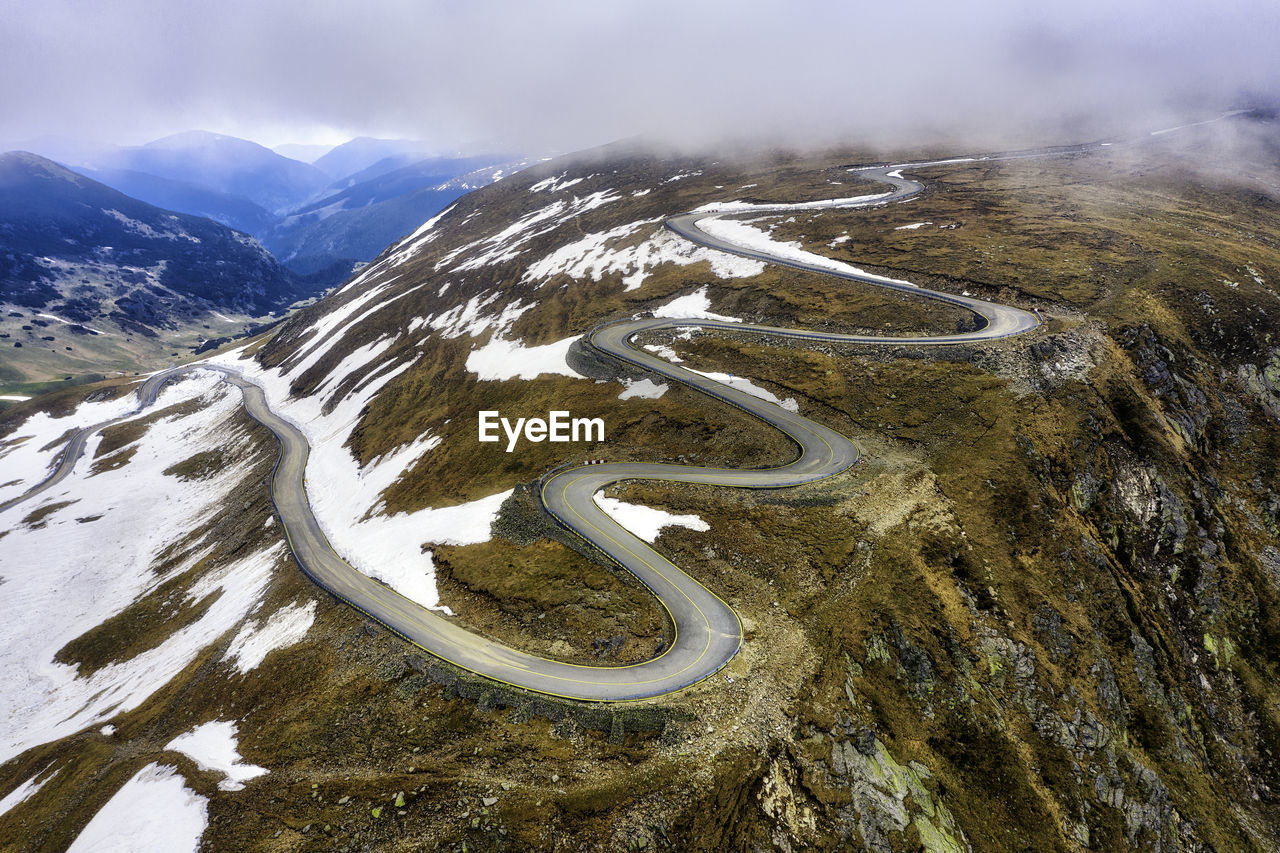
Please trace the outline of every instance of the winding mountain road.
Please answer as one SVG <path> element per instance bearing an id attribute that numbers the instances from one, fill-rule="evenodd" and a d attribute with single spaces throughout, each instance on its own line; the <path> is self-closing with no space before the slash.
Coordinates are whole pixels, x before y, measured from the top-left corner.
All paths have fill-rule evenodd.
<path id="1" fill-rule="evenodd" d="M 164 384 L 191 368 L 177 367 L 150 376 L 138 391 L 138 403 L 130 414 L 77 430 L 71 437 L 56 461 L 53 471 L 43 480 L 19 495 L 0 503 L 0 513 L 12 507 L 29 500 L 65 479 L 72 471 L 84 451 L 87 440 L 99 430 L 133 416 L 152 405 Z"/>
<path id="2" fill-rule="evenodd" d="M 730 661 L 742 644 L 742 629 L 737 615 L 728 604 L 606 515 L 594 502 L 593 494 L 613 483 L 628 480 L 659 480 L 743 488 L 776 488 L 812 482 L 844 473 L 859 460 L 861 451 L 852 440 L 814 421 L 669 362 L 631 345 L 638 333 L 694 327 L 829 343 L 935 345 L 993 340 L 1025 332 L 1039 325 L 1037 316 L 1022 310 L 969 297 L 929 290 L 867 274 L 844 272 L 734 244 L 702 230 L 700 223 L 719 217 L 827 207 L 866 207 L 901 201 L 921 191 L 921 184 L 901 176 L 900 171 L 923 163 L 862 169 L 858 175 L 889 187 L 884 195 L 843 204 L 770 205 L 726 212 L 689 212 L 669 218 L 665 226 L 685 239 L 715 250 L 899 291 L 968 309 L 982 322 L 977 331 L 937 336 L 893 337 L 849 335 L 700 319 L 636 318 L 600 326 L 585 337 L 586 344 L 604 355 L 684 385 L 743 410 L 786 434 L 799 446 L 799 457 L 789 464 L 770 469 L 740 470 L 643 463 L 617 463 L 569 468 L 543 479 L 542 504 L 561 525 L 592 544 L 642 581 L 657 596 L 670 615 L 676 633 L 671 644 L 656 658 L 630 666 L 581 666 L 537 657 L 483 638 L 354 569 L 333 550 L 310 507 L 303 480 L 310 445 L 300 430 L 271 410 L 262 388 L 226 367 L 196 364 L 152 376 L 140 391 L 140 410 L 151 404 L 165 381 L 187 370 L 215 369 L 241 389 L 247 412 L 274 433 L 282 447 L 271 485 L 273 499 L 297 562 L 316 584 L 432 655 L 493 680 L 545 694 L 581 700 L 637 700 L 671 693 L 707 678 Z M 33 497 L 68 476 L 90 435 L 112 421 L 76 432 L 50 477 L 21 496 L 0 505 L 1 511 Z"/>

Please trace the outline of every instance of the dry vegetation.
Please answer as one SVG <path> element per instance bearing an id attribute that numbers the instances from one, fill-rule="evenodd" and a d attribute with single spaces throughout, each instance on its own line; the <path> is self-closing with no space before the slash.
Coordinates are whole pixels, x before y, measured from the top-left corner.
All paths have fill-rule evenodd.
<path id="1" fill-rule="evenodd" d="M 0 818 L 4 849 L 60 849 L 125 778 L 151 759 L 172 762 L 210 802 L 209 850 L 837 849 L 1028 850 L 1275 850 L 1279 811 L 1280 522 L 1274 396 L 1251 378 L 1275 356 L 1280 204 L 1245 181 L 1186 173 L 1182 155 L 1154 146 L 1140 161 L 1114 154 L 937 168 L 922 199 L 873 212 L 818 214 L 779 228 L 780 237 L 937 286 L 1038 305 L 1056 319 L 1040 332 L 980 349 L 809 349 L 710 335 L 673 343 L 688 364 L 749 377 L 864 445 L 867 459 L 848 475 L 798 489 L 762 492 L 650 483 L 622 485 L 617 495 L 710 521 L 709 533 L 668 528 L 657 547 L 741 612 L 748 642 L 722 675 L 660 702 L 601 709 L 542 701 L 449 672 L 315 591 L 288 565 L 277 571 L 270 602 L 317 599 L 317 623 L 305 641 L 239 678 L 203 659 L 105 739 L 93 731 L 36 749 L 0 768 L 1 792 L 57 760 L 63 772 L 24 807 Z M 378 397 L 351 444 L 367 460 L 430 429 L 445 440 L 387 495 L 391 508 L 460 503 L 531 480 L 565 455 L 544 443 L 522 454 L 475 452 L 473 413 L 480 407 L 539 413 L 550 407 L 607 412 L 610 459 L 693 459 L 705 464 L 773 464 L 793 451 L 759 423 L 675 388 L 659 400 L 616 401 L 619 385 L 561 378 L 482 384 L 464 373 L 466 338 L 424 343 L 422 361 Z M 623 634 L 619 663 L 648 655 L 667 630 L 660 609 L 639 588 L 549 538 L 522 547 L 498 538 L 485 545 L 435 548 L 443 599 L 476 629 L 545 654 L 606 663 L 591 641 Z M 950 326 L 955 317 L 791 271 L 723 281 L 696 267 L 665 269 L 629 294 L 615 277 L 545 287 L 513 333 L 541 345 L 708 283 L 715 310 L 769 322 L 851 328 Z M 777 158 L 751 164 L 661 163 L 638 158 L 579 166 L 601 186 L 640 190 L 689 167 L 704 173 L 583 218 L 584 232 L 728 197 L 743 183 L 761 200 L 860 192 L 828 183 L 854 157 Z M 240 720 L 244 758 L 272 771 L 235 794 L 160 745 L 213 716 Z M 148 621 L 191 618 L 162 589 L 62 652 L 85 669 L 148 646 Z M 450 247 L 496 230 L 525 211 L 535 173 L 475 194 L 476 218 L 408 270 L 407 282 Z M 517 299 L 518 260 L 419 303 L 405 298 L 359 327 L 362 342 L 504 281 Z M 237 507 L 208 531 L 232 555 L 241 529 L 266 538 L 265 449 Z M 319 306 L 288 326 L 261 353 L 271 363 L 286 361 Z M 343 354 L 333 352 L 297 385 L 310 392 Z M 528 251 L 531 258 L 566 236 L 551 234 Z"/>

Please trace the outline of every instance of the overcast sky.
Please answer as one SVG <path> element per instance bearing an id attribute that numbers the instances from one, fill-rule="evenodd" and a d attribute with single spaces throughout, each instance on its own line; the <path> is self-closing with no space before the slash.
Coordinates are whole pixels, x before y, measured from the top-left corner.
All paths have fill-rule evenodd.
<path id="1" fill-rule="evenodd" d="M 197 127 L 242 136 L 270 145 L 286 142 L 339 142 L 355 135 L 420 138 L 447 149 L 481 144 L 514 150 L 575 149 L 638 134 L 682 140 L 781 134 L 824 141 L 842 135 L 888 139 L 1131 113 L 1134 109 L 1191 102 L 1210 108 L 1236 101 L 1241 93 L 1280 94 L 1280 1 L 1254 0 L 1216 4 L 1203 0 L 1073 0 L 1069 2 L 807 2 L 803 0 L 582 0 L 355 0 L 200 0 L 0 0 L 0 140 L 16 141 L 51 133 L 131 145 Z"/>

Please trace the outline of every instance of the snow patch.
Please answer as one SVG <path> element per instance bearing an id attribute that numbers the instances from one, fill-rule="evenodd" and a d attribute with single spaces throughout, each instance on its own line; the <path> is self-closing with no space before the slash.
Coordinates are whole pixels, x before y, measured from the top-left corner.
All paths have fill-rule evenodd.
<path id="1" fill-rule="evenodd" d="M 816 210 L 845 207 L 865 206 L 891 195 L 891 191 L 877 194 L 794 203 L 774 203 L 764 204 L 735 200 L 727 202 L 714 202 L 695 208 L 693 212 L 704 213 L 777 213 L 793 211 Z"/>
<path id="2" fill-rule="evenodd" d="M 665 304 L 654 309 L 652 313 L 657 317 L 680 319 L 707 319 L 728 322 L 742 322 L 741 318 L 716 314 L 710 311 L 710 301 L 706 293 L 707 288 L 704 286 L 694 293 L 679 297 Z"/>
<path id="3" fill-rule="evenodd" d="M 246 624 L 232 640 L 223 660 L 233 663 L 238 672 L 242 675 L 257 667 L 271 651 L 287 647 L 301 641 L 314 623 L 315 602 L 311 601 L 304 605 L 291 604 L 282 608 L 261 624 L 256 621 Z"/>
<path id="4" fill-rule="evenodd" d="M 418 254 L 421 250 L 439 237 L 439 233 L 434 230 L 436 225 L 447 215 L 455 209 L 456 205 L 451 205 L 421 225 L 411 234 L 400 242 L 389 256 L 378 263 L 365 265 L 358 275 L 335 292 L 345 292 L 362 284 L 375 274 L 381 274 L 401 265 Z M 475 215 L 479 211 L 474 211 L 471 215 Z"/>
<path id="5" fill-rule="evenodd" d="M 40 313 L 35 316 L 42 318 L 52 320 L 61 324 L 81 326 L 96 335 L 110 336 L 109 334 L 99 329 L 83 325 L 83 324 L 54 315 L 46 313 Z"/>
<path id="6" fill-rule="evenodd" d="M 727 373 L 709 372 L 704 372 L 686 368 L 693 372 L 712 380 L 729 386 L 776 405 L 790 412 L 799 412 L 798 402 L 793 398 L 780 399 L 775 395 L 745 379 Z"/>
<path id="7" fill-rule="evenodd" d="M 701 532 L 708 531 L 711 527 L 696 514 L 678 515 L 646 506 L 626 503 L 606 496 L 601 490 L 593 496 L 594 501 L 606 515 L 639 538 L 652 544 L 664 527 L 677 526 Z"/>
<path id="8" fill-rule="evenodd" d="M 462 246 L 447 255 L 434 266 L 437 271 L 449 265 L 460 255 L 467 259 L 456 266 L 454 271 L 464 271 L 478 269 L 488 265 L 504 263 L 519 255 L 530 241 L 589 211 L 622 198 L 612 190 L 602 190 L 583 197 L 574 196 L 571 201 L 558 200 L 547 206 L 526 215 L 497 233 Z"/>
<path id="9" fill-rule="evenodd" d="M 545 191 L 554 194 L 562 191 L 577 184 L 582 182 L 583 178 L 566 179 L 567 175 L 567 171 L 556 177 L 552 177 L 539 181 L 531 186 L 528 191 L 536 193 Z"/>
<path id="10" fill-rule="evenodd" d="M 543 374 L 562 375 L 580 379 L 580 374 L 569 368 L 566 360 L 568 348 L 582 336 L 574 336 L 541 346 L 527 347 L 517 340 L 507 340 L 495 335 L 482 347 L 472 349 L 466 361 L 466 369 L 483 381 L 501 381 L 513 379 L 534 379 Z"/>
<path id="11" fill-rule="evenodd" d="M 890 177 L 902 178 L 901 172 L 904 168 L 933 166 L 984 161 L 992 159 L 1012 159 L 1010 158 L 996 157 L 994 158 L 985 156 L 980 158 L 974 157 L 963 157 L 894 164 L 890 167 L 896 170 L 886 174 Z M 858 169 L 850 171 L 860 171 L 864 169 Z"/>
<path id="12" fill-rule="evenodd" d="M 438 238 L 439 233 L 433 233 L 436 225 L 457 206 L 451 205 L 444 210 L 428 220 L 404 240 L 397 249 L 385 262 L 385 266 L 389 269 L 400 265 L 416 255 L 426 246 Z"/>
<path id="13" fill-rule="evenodd" d="M 104 214 L 116 220 L 122 225 L 137 234 L 154 239 L 165 239 L 171 241 L 186 240 L 193 243 L 201 242 L 199 238 L 189 234 L 180 228 L 175 231 L 158 231 L 148 224 L 132 218 L 117 210 L 111 209 L 102 209 Z"/>
<path id="14" fill-rule="evenodd" d="M 198 401 L 191 415 L 174 415 L 153 423 L 138 441 L 138 451 L 126 466 L 93 474 L 86 462 L 34 502 L 37 507 L 73 502 L 46 515 L 41 526 L 18 525 L 27 506 L 0 517 L 10 525 L 0 557 L 4 594 L 0 596 L 0 620 L 5 626 L 6 641 L 0 648 L 0 678 L 7 687 L 0 694 L 0 763 L 30 748 L 101 724 L 113 716 L 138 707 L 190 664 L 202 650 L 238 625 L 258 604 L 284 547 L 282 542 L 205 575 L 187 591 L 187 603 L 211 602 L 200 618 L 133 658 L 107 664 L 86 677 L 79 677 L 77 667 L 55 662 L 54 657 L 69 642 L 118 613 L 168 579 L 186 571 L 208 554 L 202 549 L 181 555 L 170 574 L 158 575 L 150 568 L 162 552 L 191 532 L 230 495 L 248 469 L 249 440 L 226 425 L 240 404 L 240 393 L 205 371 L 163 389 L 155 411 L 193 397 Z M 162 472 L 198 452 L 227 447 L 229 458 L 247 461 L 224 466 L 202 481 L 184 481 Z M 92 459 L 100 438 L 89 440 L 85 459 Z M 228 443 L 238 436 L 245 445 Z"/>
<path id="15" fill-rule="evenodd" d="M 670 387 L 664 383 L 656 383 L 650 379 L 646 378 L 636 381 L 624 380 L 625 389 L 617 399 L 624 400 L 635 398 L 644 399 L 657 399 L 662 397 Z"/>
<path id="16" fill-rule="evenodd" d="M 876 275 L 846 263 L 807 251 L 797 242 L 782 242 L 772 240 L 766 232 L 740 221 L 710 218 L 698 221 L 697 226 L 707 233 L 744 248 L 840 273 L 874 281 L 911 287 L 918 287 L 909 281 Z"/>
<path id="17" fill-rule="evenodd" d="M 164 851 L 168 853 L 195 853 L 208 823 L 208 800 L 187 788 L 184 779 L 170 766 L 151 763 L 127 781 L 93 817 L 68 849 L 68 853 L 138 853 L 145 850 Z"/>
<path id="18" fill-rule="evenodd" d="M 425 327 L 432 329 L 445 338 L 453 338 L 468 335 L 474 337 L 491 328 L 495 335 L 501 335 L 508 331 L 521 315 L 534 307 L 536 303 L 523 304 L 519 299 L 505 307 L 496 315 L 481 313 L 500 297 L 500 292 L 496 291 L 486 295 L 480 294 L 470 297 L 467 302 L 436 316 L 417 318 L 408 325 L 407 330 L 413 332 Z"/>
<path id="19" fill-rule="evenodd" d="M 429 232 L 433 230 L 438 223 L 454 209 L 457 205 L 451 205 L 435 216 L 429 219 L 412 233 L 406 240 L 411 243 L 421 238 Z"/>
<path id="20" fill-rule="evenodd" d="M 672 363 L 682 363 L 682 360 L 669 345 L 647 344 L 643 348 Z"/>
<path id="21" fill-rule="evenodd" d="M 241 757 L 238 752 L 238 727 L 235 722 L 215 720 L 201 725 L 190 731 L 175 738 L 166 745 L 165 749 L 179 752 L 191 758 L 201 770 L 221 773 L 226 778 L 217 785 L 221 791 L 242 791 L 245 782 L 268 773 L 268 769 L 255 765 L 241 763 Z"/>
<path id="22" fill-rule="evenodd" d="M 383 285 L 367 292 L 323 316 L 312 325 L 317 331 L 300 350 L 288 368 L 294 376 L 301 376 L 329 352 L 348 332 L 366 319 L 425 286 L 420 284 L 394 296 L 380 300 L 370 307 L 365 307 L 377 296 L 382 294 L 397 278 L 391 278 Z"/>
<path id="23" fill-rule="evenodd" d="M 375 360 L 388 350 L 395 342 L 394 338 L 386 337 L 352 351 L 335 367 L 331 370 L 325 379 L 312 394 L 320 395 L 330 388 L 336 389 L 345 383 L 348 378 L 360 371 L 364 370 Z M 380 371 L 376 370 L 365 379 L 375 376 Z"/>
<path id="24" fill-rule="evenodd" d="M 0 439 L 0 482 L 0 502 L 16 497 L 47 477 L 65 446 L 64 437 L 71 432 L 129 414 L 138 405 L 136 394 L 127 394 L 116 400 L 82 404 L 71 414 L 57 418 L 41 411 L 30 416 L 8 435 Z M 0 560 L 0 574 L 4 564 Z"/>
<path id="25" fill-rule="evenodd" d="M 48 768 L 20 785 L 0 800 L 0 816 L 4 815 L 18 805 L 26 801 L 36 794 L 44 785 L 58 774 L 60 770 L 56 770 L 52 773 L 37 781 L 42 773 L 47 772 Z"/>
<path id="26" fill-rule="evenodd" d="M 605 274 L 621 273 L 625 291 L 637 290 L 657 265 L 667 263 L 685 266 L 704 261 L 709 263 L 714 274 L 721 278 L 750 277 L 761 273 L 765 265 L 761 262 L 697 246 L 678 237 L 663 227 L 656 228 L 648 238 L 637 245 L 612 248 L 617 242 L 625 240 L 642 228 L 662 220 L 647 219 L 588 235 L 574 242 L 562 246 L 530 265 L 525 272 L 524 281 L 545 281 L 562 274 L 580 280 L 590 277 L 594 281 L 600 281 Z"/>
<path id="27" fill-rule="evenodd" d="M 909 224 L 895 227 L 893 230 L 897 231 L 908 230 L 915 230 L 925 226 L 933 224 L 932 222 L 917 222 Z"/>

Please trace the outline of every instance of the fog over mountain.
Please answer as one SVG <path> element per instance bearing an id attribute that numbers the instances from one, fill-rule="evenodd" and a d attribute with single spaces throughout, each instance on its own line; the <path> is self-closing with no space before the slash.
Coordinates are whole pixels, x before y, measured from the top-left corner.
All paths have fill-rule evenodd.
<path id="1" fill-rule="evenodd" d="M 0 779 L 0 851 L 743 851 L 1275 853 L 1280 850 L 1280 53 L 1280 2 L 881 3 L 629 0 L 114 3 L 8 0 L 0 29 Z"/>
<path id="2" fill-rule="evenodd" d="M 537 145 L 567 150 L 640 133 L 685 143 L 747 134 L 813 140 L 854 134 L 890 142 L 927 135 L 987 139 L 1036 128 L 1051 118 L 1082 130 L 1095 120 L 1148 122 L 1150 110 L 1217 109 L 1275 90 L 1280 68 L 1275 38 L 1280 29 L 1280 7 L 1266 0 L 1213 4 L 1144 0 L 1123 4 L 1093 0 L 1063 4 L 909 2 L 893 4 L 710 2 L 693 5 L 661 0 L 448 3 L 369 0 L 355 16 L 341 6 L 301 2 L 145 5 L 137 0 L 102 6 L 54 0 L 7 5 L 0 41 L 0 139 L 15 141 L 50 132 L 134 144 L 191 127 L 205 127 L 265 143 L 339 142 L 358 134 L 428 140 L 446 154 L 470 143 L 532 151 Z"/>

